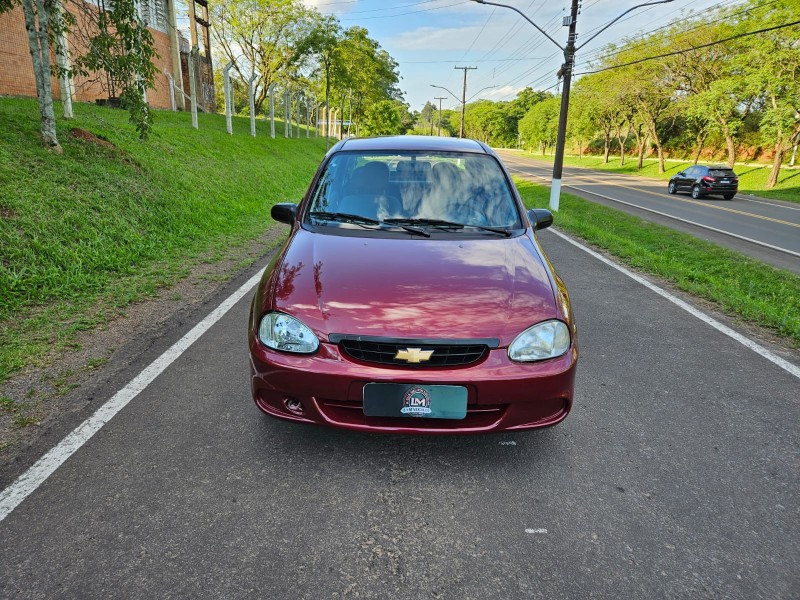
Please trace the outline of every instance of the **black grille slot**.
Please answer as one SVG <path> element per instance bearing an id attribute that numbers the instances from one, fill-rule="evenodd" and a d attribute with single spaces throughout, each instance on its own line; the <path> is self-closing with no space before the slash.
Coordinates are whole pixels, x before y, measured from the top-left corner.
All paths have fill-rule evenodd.
<path id="1" fill-rule="evenodd" d="M 491 345 L 485 343 L 461 343 L 444 340 L 440 342 L 424 343 L 416 343 L 412 340 L 394 341 L 370 340 L 362 338 L 350 338 L 342 336 L 338 341 L 343 352 L 355 359 L 372 363 L 410 367 L 428 367 L 461 366 L 477 362 L 485 355 Z M 415 362 L 394 358 L 402 351 L 411 354 L 412 358 L 423 356 L 432 351 L 428 359 Z"/>

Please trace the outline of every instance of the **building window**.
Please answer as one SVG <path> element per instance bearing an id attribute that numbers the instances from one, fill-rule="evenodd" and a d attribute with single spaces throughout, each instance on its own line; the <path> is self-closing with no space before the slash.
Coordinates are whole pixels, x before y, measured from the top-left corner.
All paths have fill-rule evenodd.
<path id="1" fill-rule="evenodd" d="M 143 22 L 149 28 L 166 33 L 168 32 L 167 6 L 166 4 L 167 0 L 139 0 L 139 6 Z"/>

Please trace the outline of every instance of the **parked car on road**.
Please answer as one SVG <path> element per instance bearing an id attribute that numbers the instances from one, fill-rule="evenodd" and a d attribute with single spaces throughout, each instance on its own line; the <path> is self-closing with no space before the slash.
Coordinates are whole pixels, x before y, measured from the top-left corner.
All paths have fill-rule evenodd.
<path id="1" fill-rule="evenodd" d="M 578 356 L 577 331 L 567 290 L 541 249 L 535 232 L 550 226 L 554 217 L 544 208 L 526 211 L 507 171 L 491 149 L 478 141 L 431 137 L 400 136 L 344 140 L 333 147 L 324 159 L 301 203 L 274 205 L 272 218 L 292 226 L 287 241 L 267 268 L 252 302 L 249 326 L 252 395 L 259 410 L 281 419 L 366 431 L 417 433 L 456 433 L 530 429 L 553 425 L 564 419 L 571 409 Z"/>
<path id="2" fill-rule="evenodd" d="M 731 168 L 723 166 L 700 166 L 696 165 L 688 168 L 670 178 L 668 186 L 668 194 L 674 194 L 680 191 L 689 191 L 695 200 L 707 195 L 722 195 L 724 199 L 729 200 L 733 199 L 738 190 L 738 177 Z"/>

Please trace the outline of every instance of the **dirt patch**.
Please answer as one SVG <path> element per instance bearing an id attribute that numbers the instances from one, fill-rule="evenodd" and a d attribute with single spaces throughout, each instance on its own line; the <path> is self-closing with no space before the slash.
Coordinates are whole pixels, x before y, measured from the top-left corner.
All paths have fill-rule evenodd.
<path id="1" fill-rule="evenodd" d="M 0 218 L 7 219 L 9 220 L 17 217 L 18 215 L 17 211 L 14 210 L 3 205 L 0 205 Z"/>
<path id="2" fill-rule="evenodd" d="M 22 372 L 0 385 L 0 475 L 51 432 L 59 432 L 78 414 L 84 413 L 94 399 L 91 391 L 121 372 L 167 330 L 181 323 L 185 314 L 189 319 L 194 307 L 202 305 L 245 268 L 269 254 L 286 232 L 276 228 L 256 240 L 237 248 L 230 248 L 221 260 L 203 261 L 201 257 L 191 269 L 189 275 L 168 288 L 161 289 L 157 297 L 129 305 L 122 315 L 93 330 L 80 333 L 73 350 L 52 353 L 43 360 L 44 366 Z M 55 444 L 59 439 L 54 439 L 47 444 Z M 108 398 L 96 398 L 100 403 Z"/>
<path id="3" fill-rule="evenodd" d="M 80 128 L 74 128 L 70 130 L 70 135 L 75 138 L 79 139 L 104 147 L 111 149 L 116 149 L 115 145 L 108 141 L 99 137 L 91 132 Z"/>

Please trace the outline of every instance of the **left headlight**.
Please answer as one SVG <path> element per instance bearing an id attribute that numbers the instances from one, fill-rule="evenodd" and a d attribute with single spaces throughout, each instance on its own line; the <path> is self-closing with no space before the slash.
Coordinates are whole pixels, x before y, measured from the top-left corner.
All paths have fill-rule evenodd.
<path id="1" fill-rule="evenodd" d="M 570 334 L 568 326 L 563 321 L 551 320 L 534 325 L 518 335 L 508 348 L 508 355 L 511 360 L 521 362 L 527 362 L 538 361 L 557 357 L 566 353 L 570 346 Z"/>
<path id="2" fill-rule="evenodd" d="M 281 313 L 273 312 L 263 316 L 259 325 L 258 336 L 260 341 L 268 347 L 276 350 L 293 353 L 308 354 L 314 353 L 319 348 L 319 341 L 311 329 L 294 317 Z"/>

